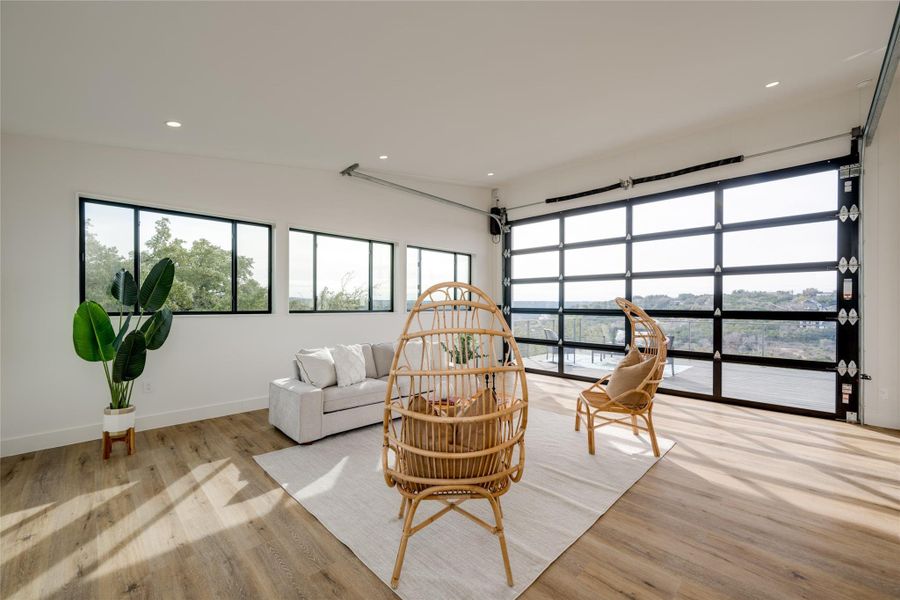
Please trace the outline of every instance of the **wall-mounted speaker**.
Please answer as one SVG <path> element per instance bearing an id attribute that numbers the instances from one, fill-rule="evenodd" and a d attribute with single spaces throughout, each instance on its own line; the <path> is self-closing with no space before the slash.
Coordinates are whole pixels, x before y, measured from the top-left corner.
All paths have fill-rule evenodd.
<path id="1" fill-rule="evenodd" d="M 502 233 L 501 224 L 494 218 L 489 216 L 489 231 L 492 236 L 497 236 Z M 506 209 L 498 207 L 493 207 L 490 211 L 492 215 L 496 215 L 504 224 L 506 220 Z"/>

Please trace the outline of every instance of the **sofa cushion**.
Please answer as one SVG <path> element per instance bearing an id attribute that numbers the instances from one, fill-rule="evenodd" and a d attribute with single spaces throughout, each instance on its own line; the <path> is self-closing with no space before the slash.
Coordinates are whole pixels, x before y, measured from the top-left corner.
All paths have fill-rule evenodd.
<path id="1" fill-rule="evenodd" d="M 297 352 L 295 356 L 296 362 L 299 368 L 301 380 L 318 388 L 323 388 L 336 385 L 337 379 L 334 365 L 334 361 L 328 349 L 322 348 L 317 349 L 304 349 Z"/>
<path id="2" fill-rule="evenodd" d="M 375 343 L 371 347 L 376 368 L 376 377 L 380 378 L 388 376 L 395 352 L 395 348 L 392 342 Z"/>
<path id="3" fill-rule="evenodd" d="M 366 380 L 366 370 L 365 361 L 361 345 L 357 344 L 355 345 L 337 345 L 331 351 L 334 361 L 338 387 L 346 387 Z"/>
<path id="4" fill-rule="evenodd" d="M 409 395 L 410 379 L 409 377 L 397 377 L 395 381 L 395 385 L 392 391 L 392 399 L 396 399 L 402 397 L 406 397 Z M 377 378 L 387 384 L 389 380 L 389 376 Z"/>
<path id="5" fill-rule="evenodd" d="M 323 408 L 324 413 L 328 413 L 386 401 L 387 383 L 376 379 L 365 379 L 364 381 L 344 387 L 333 386 L 323 390 L 324 403 Z"/>
<path id="6" fill-rule="evenodd" d="M 363 343 L 365 344 L 360 344 L 365 362 L 366 378 L 377 379 L 380 375 L 378 374 L 373 352 L 372 345 Z"/>

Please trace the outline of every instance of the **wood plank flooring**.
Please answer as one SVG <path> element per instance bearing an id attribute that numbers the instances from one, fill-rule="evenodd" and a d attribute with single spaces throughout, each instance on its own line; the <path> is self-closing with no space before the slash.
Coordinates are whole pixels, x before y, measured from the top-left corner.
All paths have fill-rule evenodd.
<path id="1" fill-rule="evenodd" d="M 821 420 L 662 396 L 654 412 L 658 432 L 678 444 L 525 592 L 524 599 L 596 598 L 767 598 L 900 598 L 900 435 Z M 294 444 L 267 424 L 266 410 L 137 433 L 137 454 L 127 458 L 120 444 L 109 461 L 101 461 L 99 441 L 3 458 L 0 468 L 0 598 L 393 598 L 394 594 L 320 524 L 253 463 L 252 456 Z M 573 415 L 575 395 L 583 383 L 528 375 L 533 405 Z M 397 539 L 385 540 L 385 551 L 394 554 Z M 447 572 L 459 576 L 465 566 L 457 565 Z M 586 442 L 571 452 L 586 452 Z"/>

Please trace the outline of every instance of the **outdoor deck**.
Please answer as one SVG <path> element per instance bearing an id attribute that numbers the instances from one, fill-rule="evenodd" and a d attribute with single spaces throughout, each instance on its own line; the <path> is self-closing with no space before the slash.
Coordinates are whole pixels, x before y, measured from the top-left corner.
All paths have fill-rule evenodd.
<path id="1" fill-rule="evenodd" d="M 727 397 L 826 412 L 834 412 L 835 376 L 829 373 L 788 369 L 731 363 L 724 363 L 723 368 L 723 395 Z M 666 366 L 663 387 L 670 389 L 712 394 L 712 364 L 707 361 L 674 358 L 674 374 L 672 364 Z M 568 374 L 596 378 L 613 370 L 621 355 L 596 351 L 566 349 L 565 354 L 564 372 Z M 523 358 L 527 368 L 555 372 L 557 368 L 557 358 L 554 352 Z"/>

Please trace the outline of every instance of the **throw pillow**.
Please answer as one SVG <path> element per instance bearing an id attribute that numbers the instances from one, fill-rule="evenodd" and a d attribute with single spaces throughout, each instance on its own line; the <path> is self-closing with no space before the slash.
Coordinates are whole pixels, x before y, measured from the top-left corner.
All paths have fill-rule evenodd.
<path id="1" fill-rule="evenodd" d="M 454 452 L 470 452 L 479 451 L 494 447 L 499 443 L 500 435 L 500 417 L 495 417 L 490 419 L 468 423 L 461 423 L 456 426 L 454 437 Z M 499 470 L 501 454 L 504 450 L 499 450 L 477 458 L 460 459 L 456 461 L 454 476 L 461 478 L 468 478 L 479 477 L 495 473 Z M 488 415 L 498 410 L 497 400 L 493 391 L 489 389 L 483 389 L 456 413 L 456 417 L 472 417 Z"/>
<path id="2" fill-rule="evenodd" d="M 478 451 L 496 445 L 499 435 L 499 417 L 470 423 L 462 423 L 457 425 L 454 438 L 456 446 L 465 452 Z M 456 417 L 474 417 L 488 415 L 498 410 L 496 397 L 493 391 L 489 389 L 483 389 L 456 412 Z"/>
<path id="3" fill-rule="evenodd" d="M 361 345 L 358 344 L 354 345 L 337 345 L 332 351 L 337 380 L 338 387 L 346 387 L 365 380 L 366 378 L 366 367 Z"/>
<path id="4" fill-rule="evenodd" d="M 427 451 L 450 452 L 453 426 L 446 423 L 434 423 L 404 415 L 402 419 L 401 439 L 404 443 L 416 448 Z M 411 451 L 401 450 L 402 471 L 411 476 L 425 478 L 448 478 L 456 461 L 450 458 L 433 458 Z M 425 415 L 434 415 L 431 405 L 423 396 L 417 394 L 409 398 L 406 406 L 409 411 Z M 405 487 L 419 491 L 428 487 L 428 484 L 406 483 Z"/>
<path id="5" fill-rule="evenodd" d="M 398 369 L 406 367 L 408 370 L 417 371 L 429 368 L 428 363 L 423 361 L 423 350 L 424 346 L 421 339 L 414 339 L 407 342 L 400 355 L 398 362 Z"/>
<path id="6" fill-rule="evenodd" d="M 626 393 L 639 387 L 644 380 L 652 371 L 656 363 L 654 355 L 640 361 L 640 355 L 635 349 L 628 354 L 637 353 L 639 362 L 635 364 L 626 364 L 628 356 L 618 365 L 611 375 L 606 386 L 606 392 L 611 399 L 615 397 L 616 401 L 623 405 L 638 408 L 642 407 L 647 401 L 647 397 L 639 392 Z M 616 397 L 625 394 L 620 398 Z"/>
<path id="7" fill-rule="evenodd" d="M 331 354 L 326 348 L 301 350 L 294 356 L 300 372 L 301 380 L 318 388 L 322 388 L 333 386 L 337 383 L 335 367 L 335 364 Z"/>
<path id="8" fill-rule="evenodd" d="M 631 348 L 624 358 L 620 361 L 617 367 L 626 367 L 633 366 L 639 364 L 643 360 L 643 356 L 637 348 Z"/>
<path id="9" fill-rule="evenodd" d="M 377 378 L 385 377 L 389 375 L 391 365 L 393 361 L 395 350 L 394 344 L 390 342 L 377 343 L 372 345 L 372 350 L 376 367 L 376 372 Z"/>
<path id="10" fill-rule="evenodd" d="M 377 368 L 374 357 L 372 345 L 368 344 L 361 344 L 361 348 L 365 361 L 366 378 L 378 379 Z"/>

